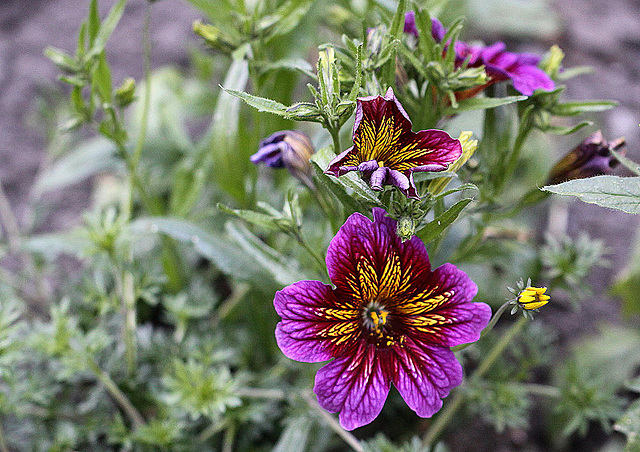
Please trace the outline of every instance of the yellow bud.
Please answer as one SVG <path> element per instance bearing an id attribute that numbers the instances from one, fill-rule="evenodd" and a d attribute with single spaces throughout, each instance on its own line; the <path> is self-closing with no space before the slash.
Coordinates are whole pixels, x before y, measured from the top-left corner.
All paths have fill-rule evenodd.
<path id="1" fill-rule="evenodd" d="M 550 300 L 550 296 L 545 294 L 547 288 L 545 287 L 540 288 L 534 287 L 528 287 L 523 290 L 519 293 L 517 301 L 522 307 L 527 310 L 535 310 L 547 304 Z"/>

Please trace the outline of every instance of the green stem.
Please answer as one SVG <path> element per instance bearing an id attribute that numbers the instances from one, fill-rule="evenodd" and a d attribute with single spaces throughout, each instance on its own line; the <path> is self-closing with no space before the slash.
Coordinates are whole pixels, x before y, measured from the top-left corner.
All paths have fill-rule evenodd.
<path id="1" fill-rule="evenodd" d="M 334 152 L 339 155 L 342 150 L 341 151 L 340 139 L 339 135 L 340 127 L 332 125 L 333 126 L 328 127 L 330 133 L 332 137 L 333 142 Z"/>
<path id="2" fill-rule="evenodd" d="M 256 399 L 285 400 L 289 397 L 287 395 L 284 390 L 276 389 L 246 388 L 245 388 L 241 388 L 236 390 L 236 394 L 241 397 Z"/>
<path id="3" fill-rule="evenodd" d="M 127 369 L 129 376 L 133 375 L 137 368 L 137 343 L 136 339 L 137 319 L 134 281 L 133 274 L 129 271 L 124 270 L 122 274 L 122 297 L 125 315 L 124 326 L 125 357 L 127 365 Z M 130 263 L 133 261 L 132 256 L 130 255 Z"/>
<path id="4" fill-rule="evenodd" d="M 235 425 L 230 425 L 225 431 L 222 448 L 222 452 L 233 452 L 233 446 L 235 438 L 236 429 Z"/>
<path id="5" fill-rule="evenodd" d="M 150 108 L 151 86 L 151 54 L 150 31 L 151 9 L 151 2 L 148 1 L 143 30 L 144 69 L 145 88 L 141 121 L 139 134 L 132 157 L 133 166 L 136 171 L 139 163 L 146 138 Z"/>
<path id="6" fill-rule="evenodd" d="M 299 233 L 296 233 L 295 236 L 299 244 L 307 251 L 310 256 L 312 256 L 319 269 L 321 273 L 326 273 L 326 267 L 325 260 L 314 251 L 307 243 Z"/>
<path id="7" fill-rule="evenodd" d="M 145 421 L 140 413 L 126 396 L 119 388 L 109 375 L 100 368 L 95 361 L 90 358 L 87 361 L 89 367 L 121 408 L 127 415 L 133 424 L 135 428 L 145 425 Z"/>
<path id="8" fill-rule="evenodd" d="M 527 323 L 527 318 L 521 316 L 500 339 L 475 371 L 470 378 L 481 378 L 491 367 L 502 354 L 507 347 L 524 327 Z M 428 447 L 433 444 L 451 420 L 464 401 L 464 392 L 458 390 L 431 426 L 424 436 L 423 443 Z"/>
<path id="9" fill-rule="evenodd" d="M 329 413 L 322 408 L 318 403 L 316 399 L 309 391 L 304 391 L 302 396 L 310 407 L 315 410 L 330 428 L 336 433 L 356 452 L 364 452 L 364 448 L 360 443 L 357 438 L 347 431 L 343 429 L 337 420 Z"/>
<path id="10" fill-rule="evenodd" d="M 556 387 L 552 386 L 539 384 L 529 383 L 517 383 L 516 386 L 526 391 L 530 394 L 538 395 L 546 397 L 555 398 L 559 398 L 561 395 L 560 389 Z"/>

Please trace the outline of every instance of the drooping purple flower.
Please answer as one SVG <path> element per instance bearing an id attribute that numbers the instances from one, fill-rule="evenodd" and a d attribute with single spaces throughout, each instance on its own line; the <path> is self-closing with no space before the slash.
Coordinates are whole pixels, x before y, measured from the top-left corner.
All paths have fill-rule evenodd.
<path id="1" fill-rule="evenodd" d="M 507 80 L 511 80 L 515 89 L 522 94 L 529 96 L 538 89 L 549 91 L 554 89 L 555 84 L 548 74 L 538 67 L 541 58 L 535 54 L 507 52 L 504 42 L 497 42 L 489 46 L 477 45 L 471 45 L 462 41 L 456 41 L 454 47 L 456 55 L 456 64 L 461 65 L 468 58 L 468 67 L 475 67 L 484 66 L 487 74 L 490 78 L 489 84 Z"/>
<path id="2" fill-rule="evenodd" d="M 338 177 L 351 171 L 360 171 L 373 190 L 381 190 L 383 185 L 393 185 L 399 188 L 407 197 L 419 199 L 413 179 L 413 172 L 440 171 L 447 169 L 448 165 L 460 157 L 462 150 L 460 142 L 441 130 L 423 130 L 416 133 L 412 131 L 412 124 L 407 114 L 390 87 L 385 96 L 372 96 L 357 99 L 356 113 L 353 134 L 354 145 L 337 156 L 329 165 L 325 172 Z"/>
<path id="3" fill-rule="evenodd" d="M 491 315 L 491 310 L 487 304 L 471 302 L 478 289 L 464 272 L 447 263 L 432 271 L 425 245 L 416 237 L 403 243 L 396 234 L 396 221 L 386 217 L 384 209 L 374 208 L 373 222 L 358 212 L 351 215 L 330 243 L 326 259 L 329 276 L 335 288 L 318 281 L 301 281 L 288 286 L 275 294 L 274 305 L 282 320 L 276 327 L 276 339 L 281 350 L 288 358 L 304 362 L 332 361 L 320 369 L 316 375 L 314 390 L 321 406 L 331 412 L 338 412 L 341 425 L 349 431 L 373 421 L 381 411 L 392 382 L 412 410 L 422 417 L 430 417 L 442 407 L 442 398 L 462 382 L 462 368 L 449 347 L 478 340 Z"/>
<path id="4" fill-rule="evenodd" d="M 409 11 L 405 13 L 404 32 L 412 35 L 418 38 L 419 34 L 416 24 L 415 11 Z M 436 42 L 440 42 L 444 37 L 446 33 L 446 30 L 441 22 L 437 18 L 432 18 L 432 27 L 431 32 L 433 37 Z"/>
<path id="5" fill-rule="evenodd" d="M 609 173 L 619 162 L 611 152 L 613 150 L 618 151 L 624 154 L 624 148 L 625 142 L 624 138 L 620 138 L 611 142 L 607 142 L 602 135 L 601 131 L 597 131 L 581 143 L 575 148 L 556 163 L 550 172 L 546 185 L 555 185 L 570 180 L 591 177 Z"/>
<path id="6" fill-rule="evenodd" d="M 260 142 L 258 151 L 250 157 L 250 161 L 255 164 L 263 163 L 267 166 L 274 168 L 286 168 L 296 177 L 308 186 L 313 184 L 311 176 L 311 167 L 309 161 L 310 157 L 315 151 L 313 146 L 308 136 L 301 131 L 293 130 L 282 130 L 274 133 Z"/>

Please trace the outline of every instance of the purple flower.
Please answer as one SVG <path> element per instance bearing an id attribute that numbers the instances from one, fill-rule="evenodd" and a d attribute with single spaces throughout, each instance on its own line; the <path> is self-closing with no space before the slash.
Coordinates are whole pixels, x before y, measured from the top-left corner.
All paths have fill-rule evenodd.
<path id="1" fill-rule="evenodd" d="M 601 131 L 597 131 L 581 143 L 554 165 L 549 175 L 546 185 L 553 185 L 570 180 L 590 177 L 609 173 L 619 162 L 611 152 L 611 150 L 620 151 L 625 144 L 624 138 L 620 138 L 612 142 L 607 142 L 603 137 Z M 624 148 L 622 152 L 624 155 Z"/>
<path id="2" fill-rule="evenodd" d="M 356 113 L 353 134 L 354 145 L 337 156 L 329 165 L 325 172 L 338 177 L 350 171 L 360 171 L 373 190 L 381 190 L 383 185 L 393 185 L 399 188 L 407 197 L 419 199 L 413 179 L 413 172 L 445 170 L 449 164 L 460 157 L 462 150 L 460 142 L 441 130 L 423 130 L 416 133 L 412 132 L 412 124 L 406 112 L 394 95 L 392 88 L 389 88 L 385 96 L 372 96 L 357 99 Z"/>
<path id="3" fill-rule="evenodd" d="M 404 32 L 412 35 L 418 38 L 419 34 L 416 24 L 415 15 L 415 11 L 409 11 L 405 13 Z M 436 42 L 441 42 L 444 37 L 446 33 L 446 30 L 441 22 L 437 18 L 432 18 L 432 28 L 431 32 L 433 37 Z"/>
<path id="4" fill-rule="evenodd" d="M 267 166 L 274 168 L 281 168 L 285 167 L 296 177 L 308 186 L 312 186 L 311 167 L 309 161 L 310 157 L 315 151 L 311 142 L 307 135 L 302 132 L 295 130 L 282 130 L 274 133 L 260 142 L 258 151 L 250 157 L 250 161 L 255 164 L 263 163 Z"/>
<path id="5" fill-rule="evenodd" d="M 326 259 L 329 276 L 335 288 L 318 281 L 300 281 L 284 288 L 275 294 L 274 305 L 282 320 L 276 327 L 276 339 L 281 350 L 288 358 L 304 362 L 332 361 L 320 369 L 316 375 L 314 390 L 321 406 L 331 412 L 339 412 L 340 424 L 350 430 L 374 421 L 382 409 L 392 382 L 411 409 L 422 417 L 430 417 L 442 407 L 442 398 L 462 382 L 462 368 L 449 347 L 478 340 L 491 315 L 491 309 L 485 303 L 472 303 L 478 288 L 466 274 L 451 264 L 446 264 L 432 271 L 425 246 L 417 236 L 403 243 L 396 234 L 396 221 L 386 217 L 384 209 L 374 208 L 372 222 L 360 213 L 351 215 L 330 243 Z"/>
<path id="6" fill-rule="evenodd" d="M 541 69 L 537 66 L 541 58 L 535 54 L 507 52 L 504 42 L 497 42 L 489 46 L 471 45 L 462 41 L 457 41 L 454 46 L 456 55 L 456 64 L 461 66 L 468 57 L 468 67 L 474 67 L 485 66 L 486 73 L 490 78 L 490 84 L 506 80 L 511 80 L 515 89 L 522 94 L 528 96 L 532 95 L 535 90 L 540 89 L 548 91 L 554 89 L 555 85 L 552 79 Z"/>

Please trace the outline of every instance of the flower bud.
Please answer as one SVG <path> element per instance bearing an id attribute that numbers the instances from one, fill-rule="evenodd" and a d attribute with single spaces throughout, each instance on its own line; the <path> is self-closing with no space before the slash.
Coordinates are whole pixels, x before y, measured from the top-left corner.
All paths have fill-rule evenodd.
<path id="1" fill-rule="evenodd" d="M 122 108 L 126 107 L 133 102 L 135 93 L 136 85 L 136 81 L 132 78 L 126 78 L 120 87 L 116 89 L 115 93 L 115 97 L 116 105 Z"/>
<path id="2" fill-rule="evenodd" d="M 620 138 L 612 142 L 607 142 L 603 137 L 601 132 L 597 131 L 556 163 L 550 172 L 546 185 L 552 185 L 571 180 L 591 177 L 608 173 L 619 163 L 611 151 L 613 150 L 618 151 L 626 144 L 624 138 Z"/>
<path id="3" fill-rule="evenodd" d="M 231 54 L 240 44 L 229 36 L 225 34 L 218 28 L 208 24 L 205 24 L 198 20 L 193 22 L 193 31 L 207 42 L 207 44 L 214 48 L 219 50 L 224 53 Z"/>
<path id="4" fill-rule="evenodd" d="M 400 238 L 402 242 L 404 242 L 411 239 L 415 233 L 416 226 L 416 222 L 414 218 L 410 215 L 408 216 L 401 216 L 398 220 L 396 228 L 396 233 Z"/>
<path id="5" fill-rule="evenodd" d="M 308 136 L 302 132 L 295 130 L 286 130 L 276 132 L 260 142 L 259 150 L 250 157 L 251 162 L 255 164 L 263 163 L 272 168 L 281 168 L 285 167 L 297 178 L 306 185 L 310 187 L 313 186 L 311 168 L 309 161 L 310 157 L 315 151 L 311 142 Z"/>
<path id="6" fill-rule="evenodd" d="M 550 300 L 550 296 L 545 294 L 547 287 L 540 288 L 528 286 L 520 292 L 518 296 L 517 301 L 521 307 L 527 310 L 535 310 L 547 304 Z"/>

